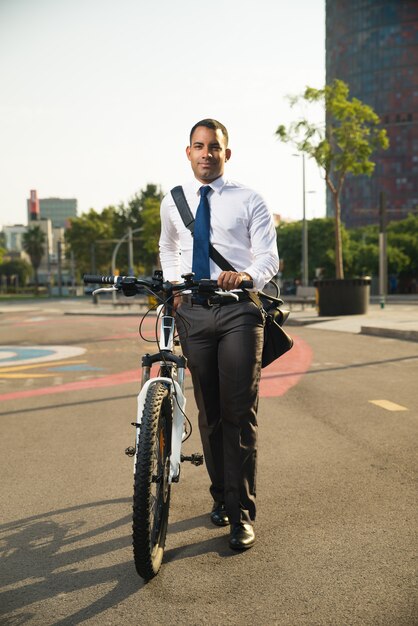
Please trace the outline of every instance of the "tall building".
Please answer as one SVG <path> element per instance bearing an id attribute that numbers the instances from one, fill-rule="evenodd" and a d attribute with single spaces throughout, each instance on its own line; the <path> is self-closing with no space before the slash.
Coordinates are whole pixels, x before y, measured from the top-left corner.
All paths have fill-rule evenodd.
<path id="1" fill-rule="evenodd" d="M 50 219 L 53 228 L 64 228 L 68 227 L 69 219 L 77 216 L 77 199 L 48 198 L 36 200 L 36 191 L 32 190 L 31 193 L 31 198 L 27 200 L 28 210 L 28 221 L 29 223 L 35 219 Z M 35 211 L 36 204 L 35 199 L 39 204 L 38 212 Z M 39 214 L 39 218 L 35 217 Z"/>
<path id="2" fill-rule="evenodd" d="M 30 198 L 28 201 L 28 221 L 29 223 L 33 221 L 39 221 L 40 217 L 40 208 L 36 190 L 30 190 Z"/>
<path id="3" fill-rule="evenodd" d="M 418 210 L 418 0 L 326 0 L 326 81 L 328 85 L 335 78 L 345 81 L 350 89 L 350 97 L 356 97 L 373 108 L 387 131 L 390 143 L 389 150 L 377 152 L 371 157 L 376 166 L 373 176 L 347 176 L 341 197 L 342 219 L 348 228 L 378 222 L 379 192 L 385 193 L 388 220 L 401 219 Z M 333 215 L 333 208 L 329 196 L 327 202 L 327 215 Z"/>

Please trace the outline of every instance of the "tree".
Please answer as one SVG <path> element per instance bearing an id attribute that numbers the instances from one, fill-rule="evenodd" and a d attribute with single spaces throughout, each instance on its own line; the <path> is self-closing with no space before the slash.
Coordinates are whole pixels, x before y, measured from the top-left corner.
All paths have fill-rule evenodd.
<path id="1" fill-rule="evenodd" d="M 15 278 L 15 286 L 22 287 L 26 285 L 31 273 L 31 267 L 25 260 L 21 259 L 17 259 L 4 262 L 0 266 L 0 277 L 5 276 L 9 285 L 12 283 L 12 279 Z"/>
<path id="2" fill-rule="evenodd" d="M 104 274 L 109 273 L 112 253 L 117 242 L 126 235 L 128 227 L 142 230 L 134 235 L 134 257 L 136 261 L 136 269 L 138 273 L 149 272 L 156 263 L 156 259 L 158 252 L 158 241 L 160 229 L 159 210 L 160 201 L 163 195 L 159 187 L 153 184 L 148 184 L 145 188 L 133 196 L 126 205 L 122 203 L 117 207 L 109 206 L 100 213 L 92 209 L 87 213 L 70 220 L 70 226 L 65 235 L 66 243 L 75 256 L 78 270 L 81 274 L 95 272 Z M 123 244 L 118 253 L 117 266 L 121 273 L 126 273 L 128 269 L 128 246 Z"/>
<path id="3" fill-rule="evenodd" d="M 290 98 L 292 106 L 303 101 L 310 104 L 319 102 L 325 104 L 326 124 L 313 123 L 304 118 L 290 124 L 287 130 L 283 124 L 277 128 L 276 135 L 282 142 L 289 142 L 316 162 L 323 171 L 326 184 L 332 195 L 334 208 L 335 238 L 335 268 L 336 278 L 344 278 L 340 196 L 348 172 L 354 175 L 366 174 L 370 176 L 373 172 L 375 164 L 369 159 L 375 150 L 389 148 L 389 142 L 385 129 L 379 128 L 379 118 L 372 108 L 356 98 L 349 99 L 349 89 L 346 83 L 337 79 L 322 89 L 306 88 L 303 95 Z"/>
<path id="4" fill-rule="evenodd" d="M 151 274 L 153 270 L 158 263 L 160 223 L 160 200 L 154 197 L 148 197 L 144 199 L 141 215 L 142 230 L 139 234 L 140 247 L 141 253 L 141 261 L 144 266 L 144 270 L 146 274 Z"/>
<path id="5" fill-rule="evenodd" d="M 38 289 L 39 283 L 38 276 L 38 270 L 43 256 L 45 252 L 45 240 L 46 238 L 44 233 L 39 226 L 30 226 L 26 233 L 23 234 L 23 247 L 29 256 L 34 271 L 35 285 L 36 292 Z"/>
<path id="6" fill-rule="evenodd" d="M 334 227 L 332 218 L 317 218 L 309 221 L 308 238 L 309 252 L 309 260 L 308 275 L 310 280 L 314 278 L 316 269 L 320 267 L 324 275 L 329 275 L 333 270 L 335 266 L 334 237 Z M 278 248 L 284 264 L 283 273 L 283 278 L 301 279 L 301 271 L 302 221 L 287 223 L 281 223 L 277 229 Z M 343 248 L 345 253 L 349 257 L 349 235 L 343 226 L 342 231 Z"/>
<path id="7" fill-rule="evenodd" d="M 126 206 L 122 204 L 118 207 L 117 216 L 116 214 L 117 225 L 116 229 L 120 238 L 126 233 L 128 227 L 135 229 L 141 230 L 133 235 L 135 244 L 134 249 L 137 253 L 134 255 L 138 260 L 138 269 L 140 273 L 150 274 L 158 262 L 158 243 L 160 231 L 160 220 L 159 209 L 161 201 L 164 195 L 160 187 L 154 184 L 147 184 L 146 188 L 137 193 L 131 198 Z M 120 252 L 120 262 L 124 263 L 127 268 L 128 262 L 126 248 L 122 248 Z"/>
<path id="8" fill-rule="evenodd" d="M 77 261 L 77 267 L 81 274 L 95 272 L 106 274 L 110 272 L 110 261 L 115 239 L 115 216 L 117 211 L 115 207 L 110 206 L 103 209 L 100 214 L 93 209 L 79 217 L 70 219 L 70 226 L 65 233 L 65 239 L 70 251 L 72 251 Z"/>
<path id="9" fill-rule="evenodd" d="M 6 252 L 6 239 L 5 234 L 2 230 L 0 233 L 0 263 L 1 263 Z"/>

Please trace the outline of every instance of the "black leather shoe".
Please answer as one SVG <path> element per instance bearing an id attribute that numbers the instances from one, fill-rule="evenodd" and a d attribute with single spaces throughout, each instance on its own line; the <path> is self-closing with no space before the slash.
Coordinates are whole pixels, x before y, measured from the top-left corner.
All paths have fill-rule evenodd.
<path id="1" fill-rule="evenodd" d="M 229 519 L 226 512 L 225 504 L 222 502 L 215 502 L 211 514 L 211 520 L 214 525 L 219 526 L 227 526 L 229 523 Z"/>
<path id="2" fill-rule="evenodd" d="M 241 523 L 243 522 L 231 525 L 229 544 L 230 548 L 236 550 L 245 550 L 252 547 L 255 542 L 255 535 L 254 530 L 252 525 L 248 523 Z"/>

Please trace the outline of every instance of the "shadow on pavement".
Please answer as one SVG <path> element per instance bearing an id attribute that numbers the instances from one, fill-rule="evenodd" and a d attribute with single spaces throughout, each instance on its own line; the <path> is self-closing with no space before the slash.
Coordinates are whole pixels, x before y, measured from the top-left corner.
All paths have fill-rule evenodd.
<path id="1" fill-rule="evenodd" d="M 89 567 L 89 561 L 97 557 L 109 555 L 121 549 L 131 548 L 131 534 L 126 535 L 124 527 L 131 524 L 131 514 L 115 518 L 109 507 L 131 504 L 130 497 L 88 503 L 31 516 L 0 525 L 0 556 L 2 562 L 0 604 L 1 623 L 10 626 L 18 626 L 34 618 L 41 619 L 35 609 L 23 611 L 34 604 L 50 600 L 57 600 L 52 613 L 54 626 L 60 626 L 77 624 L 96 616 L 141 590 L 145 584 L 134 570 L 133 559 L 101 567 Z M 220 557 L 232 557 L 237 555 L 228 548 L 224 533 L 204 541 L 185 544 L 165 551 L 164 563 L 193 557 L 215 551 Z M 74 592 L 90 589 L 94 591 L 102 584 L 114 586 L 87 606 L 69 614 L 72 610 L 64 603 L 60 606 L 59 599 Z M 169 535 L 204 527 L 211 527 L 205 514 L 169 524 Z M 105 506 L 111 521 L 93 529 L 82 530 L 87 523 L 86 518 L 77 514 Z M 109 534 L 120 529 L 122 534 L 109 539 Z M 77 519 L 65 521 L 65 516 L 76 514 Z M 87 567 L 80 572 L 79 565 L 87 563 Z M 99 535 L 103 539 L 97 542 Z"/>
<path id="2" fill-rule="evenodd" d="M 142 588 L 144 583 L 134 572 L 132 560 L 107 566 L 78 571 L 78 563 L 128 547 L 131 543 L 131 535 L 124 535 L 98 542 L 96 537 L 118 529 L 130 523 L 131 515 L 120 517 L 92 530 L 81 531 L 86 522 L 82 518 L 75 521 L 56 521 L 60 516 L 105 506 L 131 503 L 130 497 L 112 500 L 95 502 L 53 511 L 0 525 L 0 553 L 2 562 L 1 587 L 10 587 L 0 593 L 0 612 L 2 624 L 18 625 L 36 616 L 29 612 L 23 614 L 19 611 L 33 604 L 77 591 L 96 587 L 102 583 L 114 584 L 113 588 L 88 606 L 68 616 L 64 604 L 60 614 L 59 608 L 54 614 L 54 624 L 59 625 L 79 623 L 98 614 L 122 601 Z M 82 541 L 82 546 L 70 548 Z"/>

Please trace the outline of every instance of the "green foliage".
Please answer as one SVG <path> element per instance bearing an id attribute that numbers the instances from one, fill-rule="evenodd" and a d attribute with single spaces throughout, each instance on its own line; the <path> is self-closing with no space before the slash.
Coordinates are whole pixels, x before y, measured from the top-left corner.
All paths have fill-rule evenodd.
<path id="1" fill-rule="evenodd" d="M 409 273 L 418 277 L 418 215 L 409 214 L 407 218 L 399 221 L 393 221 L 388 225 L 387 232 L 388 246 L 401 251 L 406 257 L 401 271 Z M 396 272 L 389 266 L 389 272 Z M 408 262 L 405 261 L 407 257 Z"/>
<path id="2" fill-rule="evenodd" d="M 115 207 L 110 206 L 103 209 L 100 214 L 93 209 L 77 218 L 71 218 L 70 225 L 65 234 L 65 241 L 69 251 L 73 251 L 77 269 L 81 274 L 95 272 L 106 274 L 110 272 L 110 261 L 113 248 L 115 244 L 111 242 L 115 238 L 114 231 L 114 226 L 116 210 Z"/>
<path id="3" fill-rule="evenodd" d="M 34 272 L 36 290 L 38 287 L 38 269 L 45 251 L 45 243 L 46 237 L 40 226 L 30 226 L 27 231 L 23 235 L 22 242 L 23 240 L 23 247 L 26 252 L 29 255 Z"/>
<path id="4" fill-rule="evenodd" d="M 6 252 L 6 240 L 5 233 L 2 231 L 0 231 L 0 263 L 1 263 L 3 259 Z"/>
<path id="5" fill-rule="evenodd" d="M 72 218 L 70 227 L 67 231 L 65 236 L 68 247 L 74 254 L 78 274 L 95 272 L 102 274 L 110 273 L 112 254 L 117 242 L 126 235 L 128 228 L 142 230 L 133 234 L 135 273 L 149 273 L 157 263 L 158 255 L 158 242 L 160 230 L 159 207 L 163 194 L 159 187 L 153 184 L 148 184 L 145 189 L 134 195 L 126 205 L 122 203 L 117 207 L 109 206 L 99 213 L 93 209 L 77 218 Z M 128 244 L 122 244 L 117 254 L 116 265 L 121 274 L 126 274 L 128 270 Z"/>
<path id="6" fill-rule="evenodd" d="M 308 273 L 310 282 L 314 279 L 316 269 L 321 268 L 323 277 L 329 277 L 333 275 L 335 266 L 334 239 L 334 220 L 330 218 L 317 218 L 307 222 L 308 232 Z M 302 237 L 302 221 L 287 223 L 281 223 L 277 229 L 277 239 L 280 256 L 283 261 L 283 277 L 301 279 Z M 344 247 L 347 252 L 349 239 L 347 231 L 343 228 Z"/>
<path id="7" fill-rule="evenodd" d="M 375 163 L 369 158 L 377 149 L 388 149 L 389 143 L 385 129 L 379 128 L 379 119 L 373 109 L 356 98 L 349 99 L 349 88 L 343 81 L 336 80 L 322 89 L 307 87 L 302 95 L 291 97 L 291 106 L 301 102 L 310 104 L 321 103 L 325 106 L 326 123 L 318 124 L 310 122 L 306 117 L 291 123 L 287 129 L 283 124 L 277 128 L 276 135 L 282 142 L 289 142 L 316 162 L 323 170 L 326 183 L 332 194 L 334 205 L 335 233 L 335 269 L 337 278 L 344 278 L 340 194 L 347 174 L 360 175 L 372 175 Z"/>
<path id="8" fill-rule="evenodd" d="M 159 236 L 161 224 L 160 219 L 160 198 L 149 197 L 144 199 L 143 204 L 143 209 L 141 215 L 142 226 L 143 230 L 139 234 L 142 260 L 144 265 L 144 273 L 149 275 L 158 264 L 159 242 Z"/>
<path id="9" fill-rule="evenodd" d="M 22 287 L 26 286 L 32 272 L 31 266 L 25 260 L 21 259 L 14 260 L 10 260 L 0 264 L 0 276 L 6 276 L 8 280 L 8 283 L 12 283 L 13 280 L 15 286 Z"/>
<path id="10" fill-rule="evenodd" d="M 346 274 L 352 277 L 368 275 L 378 276 L 379 271 L 379 230 L 377 226 L 369 226 L 347 230 L 342 225 L 342 241 Z M 397 275 L 401 274 L 418 276 L 418 216 L 409 215 L 405 220 L 389 222 L 387 229 L 387 247 L 388 273 Z M 314 280 L 316 268 L 321 268 L 323 277 L 329 278 L 333 276 L 334 265 L 335 261 L 333 239 L 333 218 L 322 218 L 308 221 L 308 245 L 309 281 Z M 280 256 L 283 261 L 283 279 L 300 279 L 301 275 L 302 240 L 302 221 L 289 223 L 281 223 L 277 229 L 277 239 Z"/>

